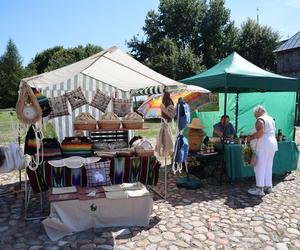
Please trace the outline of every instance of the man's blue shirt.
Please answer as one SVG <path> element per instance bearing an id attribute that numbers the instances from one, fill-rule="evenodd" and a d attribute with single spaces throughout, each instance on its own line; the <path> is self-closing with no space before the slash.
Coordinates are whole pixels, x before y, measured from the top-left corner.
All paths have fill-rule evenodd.
<path id="1" fill-rule="evenodd" d="M 233 135 L 236 136 L 236 132 L 232 124 L 230 123 L 226 126 L 225 127 L 225 136 L 229 136 Z M 216 129 L 222 132 L 223 132 L 223 124 L 222 126 L 221 122 L 218 123 L 214 125 L 214 129 Z M 218 137 L 219 136 L 214 133 L 213 135 L 214 137 Z"/>

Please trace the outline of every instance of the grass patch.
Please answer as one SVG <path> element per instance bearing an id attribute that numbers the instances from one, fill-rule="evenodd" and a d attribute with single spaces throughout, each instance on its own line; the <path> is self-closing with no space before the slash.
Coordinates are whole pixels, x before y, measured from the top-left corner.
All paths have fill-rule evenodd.
<path id="1" fill-rule="evenodd" d="M 17 142 L 18 137 L 17 128 L 17 117 L 16 112 L 11 110 L 12 109 L 8 109 L 6 110 L 0 110 L 0 145 L 3 144 L 5 144 L 11 142 Z M 11 128 L 11 112 L 12 113 L 13 123 L 15 128 L 13 131 Z M 25 127 L 21 125 L 21 131 L 25 131 L 24 130 Z M 24 134 L 22 137 L 22 141 L 24 141 Z"/>
<path id="2" fill-rule="evenodd" d="M 159 119 L 149 119 L 144 122 L 144 127 L 150 128 L 146 130 L 137 130 L 135 131 L 135 135 L 139 135 L 145 138 L 157 138 L 159 134 L 161 125 L 161 120 Z M 170 124 L 172 131 L 173 135 L 174 134 L 176 133 L 176 129 L 174 129 L 172 123 Z M 174 122 L 174 127 L 176 127 L 175 124 Z"/>

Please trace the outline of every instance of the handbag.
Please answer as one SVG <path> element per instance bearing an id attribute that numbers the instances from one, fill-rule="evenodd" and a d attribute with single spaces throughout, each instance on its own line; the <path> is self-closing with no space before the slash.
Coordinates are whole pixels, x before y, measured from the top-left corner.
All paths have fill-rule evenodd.
<path id="1" fill-rule="evenodd" d="M 42 146 L 39 151 L 39 154 L 43 156 L 43 160 L 46 160 L 59 159 L 62 157 L 62 153 L 61 151 L 60 144 L 56 138 L 43 138 L 42 142 Z"/>
<path id="2" fill-rule="evenodd" d="M 21 169 L 25 167 L 25 159 L 23 154 L 20 148 L 17 144 L 13 143 L 12 143 L 5 147 L 1 147 L 0 149 L 2 154 L 4 155 L 4 159 L 1 165 L 0 166 L 0 173 L 7 173 L 12 171 L 16 169 Z"/>
<path id="3" fill-rule="evenodd" d="M 34 94 L 31 88 L 28 84 L 24 83 L 23 82 L 22 88 L 21 86 L 19 97 L 16 106 L 16 111 L 19 122 L 20 121 L 25 124 L 33 124 L 42 119 L 42 110 L 35 95 Z"/>
<path id="4" fill-rule="evenodd" d="M 63 157 L 78 156 L 87 157 L 92 155 L 93 154 L 92 149 L 92 144 L 91 140 L 87 137 L 65 137 L 61 144 L 61 146 Z"/>
<path id="5" fill-rule="evenodd" d="M 256 151 L 251 149 L 251 147 L 247 144 L 245 143 L 243 147 L 243 156 L 244 166 L 247 167 L 253 167 L 255 166 L 257 162 L 257 158 Z"/>
<path id="6" fill-rule="evenodd" d="M 50 104 L 49 106 L 48 98 L 41 93 L 38 89 L 34 88 L 32 88 L 32 90 L 37 99 L 38 102 L 41 108 L 42 112 L 42 117 L 45 117 L 49 115 L 51 111 Z"/>
<path id="7" fill-rule="evenodd" d="M 35 133 L 35 126 L 33 125 L 31 125 L 28 130 L 26 135 L 25 140 L 24 154 L 27 154 L 32 156 L 36 154 L 38 150 L 37 149 L 38 145 L 36 144 L 40 143 L 37 141 L 36 135 L 37 136 L 39 141 L 42 137 L 41 133 L 39 132 Z"/>

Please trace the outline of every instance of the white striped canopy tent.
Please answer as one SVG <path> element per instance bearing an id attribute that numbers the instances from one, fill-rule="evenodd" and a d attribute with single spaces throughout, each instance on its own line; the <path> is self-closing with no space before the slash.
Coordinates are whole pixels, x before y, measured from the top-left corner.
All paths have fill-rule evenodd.
<path id="1" fill-rule="evenodd" d="M 48 97 L 56 97 L 65 94 L 65 92 L 73 90 L 80 86 L 84 93 L 86 98 L 90 102 L 95 94 L 97 89 L 99 89 L 109 95 L 121 98 L 128 98 L 132 95 L 143 95 L 143 90 L 155 90 L 160 91 L 166 88 L 184 88 L 186 85 L 164 76 L 158 73 L 139 62 L 126 53 L 114 46 L 111 48 L 80 61 L 52 71 L 35 76 L 22 79 L 20 83 L 20 87 L 24 82 L 35 88 L 41 89 L 43 94 Z M 88 105 L 85 105 L 71 112 L 71 116 L 66 116 L 55 118 L 51 120 L 54 124 L 56 128 L 61 128 L 57 131 L 60 140 L 67 136 L 73 136 L 73 122 L 76 116 L 83 112 L 88 112 L 98 119 L 102 116 L 102 112 Z M 112 103 L 111 101 L 107 111 L 112 111 Z"/>

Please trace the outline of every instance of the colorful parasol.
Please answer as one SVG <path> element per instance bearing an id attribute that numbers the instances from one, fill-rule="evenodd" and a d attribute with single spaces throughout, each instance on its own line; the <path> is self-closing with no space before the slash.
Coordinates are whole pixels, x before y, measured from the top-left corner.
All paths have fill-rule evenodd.
<path id="1" fill-rule="evenodd" d="M 190 104 L 190 110 L 193 111 L 200 107 L 204 107 L 211 103 L 211 102 L 216 100 L 212 98 L 213 94 L 209 91 L 203 88 L 195 86 L 190 85 L 187 89 L 177 92 L 171 93 L 171 97 L 175 104 L 177 104 L 179 98 L 182 97 L 186 103 Z M 142 105 L 138 108 L 138 112 L 142 114 L 145 119 L 152 118 L 161 118 L 161 111 L 160 107 L 162 102 L 162 94 L 157 95 L 153 95 L 147 98 Z M 204 111 L 209 111 L 208 109 Z"/>

